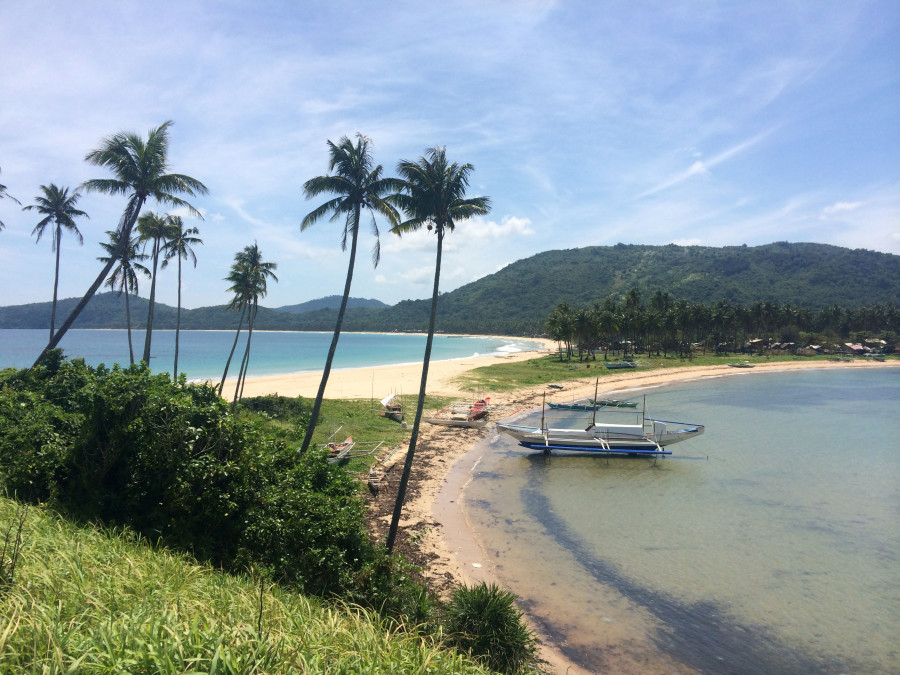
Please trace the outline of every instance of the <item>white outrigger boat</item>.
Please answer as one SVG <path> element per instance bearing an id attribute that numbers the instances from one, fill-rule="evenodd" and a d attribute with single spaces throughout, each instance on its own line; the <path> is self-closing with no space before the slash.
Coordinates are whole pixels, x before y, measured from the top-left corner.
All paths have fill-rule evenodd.
<path id="1" fill-rule="evenodd" d="M 603 453 L 607 454 L 668 455 L 673 453 L 666 446 L 700 436 L 704 431 L 705 425 L 654 419 L 645 417 L 644 405 L 639 410 L 614 408 L 595 408 L 592 417 L 570 417 L 559 419 L 573 426 L 550 427 L 542 413 L 541 425 L 537 427 L 498 422 L 496 427 L 516 439 L 521 446 L 549 453 L 554 450 Z M 579 425 L 587 421 L 587 427 Z"/>

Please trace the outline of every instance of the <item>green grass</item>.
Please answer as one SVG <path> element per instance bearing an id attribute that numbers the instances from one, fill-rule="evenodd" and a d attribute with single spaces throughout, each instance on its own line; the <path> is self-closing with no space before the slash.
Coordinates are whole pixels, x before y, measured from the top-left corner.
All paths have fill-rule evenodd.
<path id="1" fill-rule="evenodd" d="M 485 673 L 479 666 L 453 652 L 441 649 L 432 639 L 379 622 L 372 614 L 349 606 L 328 606 L 256 579 L 231 576 L 196 564 L 186 557 L 153 547 L 129 534 L 75 526 L 37 507 L 28 510 L 22 532 L 22 551 L 11 577 L 0 588 L 0 673 L 292 673 L 296 672 L 367 673 Z M 0 498 L 0 538 L 16 520 L 17 504 Z"/>
<path id="2" fill-rule="evenodd" d="M 369 449 L 381 441 L 380 454 L 408 440 L 417 404 L 417 395 L 401 395 L 403 408 L 406 412 L 407 428 L 395 421 L 378 414 L 383 408 L 377 399 L 324 399 L 313 439 L 313 444 L 323 444 L 330 441 L 342 441 L 348 436 L 352 436 L 359 449 Z M 277 396 L 264 396 L 245 400 L 245 406 L 262 412 L 265 428 L 293 445 L 300 446 L 305 430 L 305 418 L 297 410 L 302 409 L 308 414 L 314 400 L 298 398 L 294 399 Z M 349 461 L 344 467 L 351 472 L 366 472 L 372 463 L 372 457 L 359 457 Z M 449 403 L 450 399 L 428 396 L 425 402 L 425 410 L 437 409 Z"/>
<path id="3" fill-rule="evenodd" d="M 596 361 L 560 360 L 557 355 L 549 355 L 525 361 L 503 363 L 476 368 L 457 379 L 455 383 L 463 388 L 489 392 L 494 391 L 503 392 L 525 387 L 530 387 L 580 379 L 600 377 L 601 388 L 603 377 L 624 374 L 628 372 L 644 372 L 673 368 L 718 365 L 745 360 L 755 363 L 770 363 L 782 361 L 826 361 L 834 357 L 821 356 L 807 357 L 792 356 L 696 355 L 691 359 L 672 356 L 648 357 L 644 354 L 634 358 L 641 364 L 635 371 L 609 370 L 604 367 L 603 355 L 599 354 Z M 620 358 L 610 356 L 610 362 Z"/>

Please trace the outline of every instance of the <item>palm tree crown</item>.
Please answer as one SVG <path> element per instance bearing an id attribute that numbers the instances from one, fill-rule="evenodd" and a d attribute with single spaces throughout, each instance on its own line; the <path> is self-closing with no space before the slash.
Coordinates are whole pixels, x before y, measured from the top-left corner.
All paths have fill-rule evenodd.
<path id="1" fill-rule="evenodd" d="M 308 200 L 326 193 L 338 195 L 319 206 L 304 217 L 301 223 L 301 231 L 304 231 L 327 214 L 332 214 L 330 220 L 334 221 L 343 215 L 345 221 L 342 238 L 342 250 L 346 249 L 348 234 L 354 241 L 358 233 L 361 211 L 365 209 L 385 215 L 393 224 L 397 216 L 396 212 L 383 197 L 391 190 L 397 187 L 396 179 L 382 177 L 382 165 L 374 166 L 370 148 L 371 140 L 358 132 L 356 145 L 347 137 L 342 137 L 337 145 L 329 140 L 329 175 L 312 178 L 304 183 L 304 195 Z M 372 224 L 376 239 L 373 255 L 373 262 L 377 266 L 380 256 L 380 246 L 377 226 L 373 217 Z"/>
<path id="2" fill-rule="evenodd" d="M 61 188 L 52 183 L 48 186 L 40 185 L 43 195 L 35 196 L 35 204 L 23 207 L 23 210 L 36 210 L 45 217 L 34 227 L 32 234 L 36 237 L 36 243 L 39 242 L 47 227 L 52 224 L 52 250 L 56 253 L 53 297 L 51 314 L 50 331 L 50 340 L 54 336 L 59 275 L 60 253 L 60 245 L 63 228 L 73 234 L 78 239 L 79 244 L 83 244 L 83 237 L 74 221 L 76 217 L 89 217 L 86 213 L 74 207 L 81 195 L 76 191 L 69 195 L 69 187 Z"/>
<path id="3" fill-rule="evenodd" d="M 420 229 L 424 224 L 429 231 L 434 227 L 441 236 L 445 229 L 453 231 L 457 221 L 488 213 L 490 209 L 490 197 L 465 198 L 469 177 L 474 168 L 471 164 L 448 163 L 445 147 L 434 147 L 426 151 L 426 155 L 415 162 L 404 160 L 398 163 L 397 170 L 402 180 L 401 191 L 389 197 L 389 201 L 408 215 L 408 219 L 394 226 L 390 231 L 398 235 Z"/>
<path id="4" fill-rule="evenodd" d="M 8 194 L 7 189 L 5 185 L 0 184 L 0 199 L 5 198 L 9 199 L 13 201 L 18 204 L 21 203 L 11 195 Z M 5 225 L 0 220 L 0 230 L 4 229 Z"/>
<path id="5" fill-rule="evenodd" d="M 63 228 L 67 230 L 77 238 L 80 244 L 83 244 L 83 237 L 74 221 L 76 217 L 85 217 L 89 218 L 88 214 L 74 207 L 81 195 L 77 190 L 70 194 L 68 186 L 61 188 L 52 183 L 48 186 L 41 185 L 40 188 L 44 195 L 35 197 L 35 204 L 23 207 L 23 210 L 35 210 L 45 216 L 33 229 L 32 233 L 38 243 L 50 223 L 56 226 L 52 230 L 53 237 L 51 246 L 54 251 L 58 248 Z"/>

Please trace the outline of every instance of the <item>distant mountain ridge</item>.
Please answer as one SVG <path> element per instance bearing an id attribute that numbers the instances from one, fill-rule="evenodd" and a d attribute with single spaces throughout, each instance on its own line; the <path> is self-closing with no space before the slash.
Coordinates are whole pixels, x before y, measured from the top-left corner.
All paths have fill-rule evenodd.
<path id="1" fill-rule="evenodd" d="M 767 245 L 727 247 L 624 245 L 549 251 L 512 263 L 502 270 L 440 296 L 437 328 L 445 332 L 502 333 L 517 335 L 541 332 L 547 316 L 562 301 L 578 308 L 611 296 L 620 300 L 632 287 L 639 287 L 647 300 L 656 289 L 670 292 L 672 298 L 712 304 L 721 300 L 746 306 L 758 301 L 786 304 L 817 310 L 834 305 L 850 309 L 882 302 L 900 307 L 900 256 L 861 249 L 852 249 L 820 244 L 779 242 Z M 431 300 L 406 300 L 390 307 L 376 301 L 357 299 L 347 312 L 343 330 L 356 331 L 426 330 Z M 255 327 L 266 330 L 333 330 L 340 296 L 331 297 L 276 309 L 260 308 Z M 124 298 L 110 292 L 94 297 L 74 325 L 79 328 L 125 328 Z M 183 329 L 236 329 L 240 315 L 222 305 L 181 311 Z M 48 328 L 51 303 L 0 307 L 0 328 Z M 175 328 L 175 307 L 156 305 L 154 327 Z M 143 327 L 147 305 L 145 298 L 131 298 L 134 328 Z M 59 301 L 58 316 L 65 316 L 76 302 L 75 298 Z"/>
<path id="2" fill-rule="evenodd" d="M 74 323 L 73 328 L 100 328 L 121 329 L 127 327 L 124 300 L 124 296 L 115 292 L 97 293 L 91 300 Z M 260 307 L 255 326 L 261 330 L 297 330 L 296 322 L 298 316 L 306 312 L 339 307 L 341 296 L 330 296 L 305 303 L 275 309 Z M 236 330 L 240 319 L 240 312 L 227 310 L 227 304 L 190 309 L 182 308 L 181 327 L 187 330 Z M 35 328 L 49 328 L 51 302 L 44 302 L 16 306 L 0 307 L 0 328 L 14 329 Z M 154 327 L 160 329 L 175 329 L 177 321 L 177 308 L 157 302 L 154 311 Z M 148 302 L 146 298 L 130 296 L 132 329 L 145 329 Z M 384 308 L 389 306 L 376 300 L 348 298 L 348 307 L 363 308 Z M 65 317 L 77 303 L 80 298 L 66 298 L 58 301 L 57 316 Z M 310 309 L 302 310 L 303 305 L 308 305 Z"/>
<path id="3" fill-rule="evenodd" d="M 325 309 L 339 309 L 343 297 L 339 295 L 332 295 L 318 299 L 312 300 L 302 303 L 273 308 L 273 311 L 280 312 L 285 312 L 293 314 L 298 314 Z M 372 299 L 352 298 L 348 299 L 347 309 L 356 308 L 385 308 L 391 306 L 378 300 Z"/>

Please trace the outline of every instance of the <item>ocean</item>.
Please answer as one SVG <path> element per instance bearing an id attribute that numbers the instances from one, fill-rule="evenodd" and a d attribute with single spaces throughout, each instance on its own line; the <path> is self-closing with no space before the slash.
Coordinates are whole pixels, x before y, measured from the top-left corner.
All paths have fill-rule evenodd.
<path id="1" fill-rule="evenodd" d="M 248 377 L 322 371 L 332 337 L 331 332 L 253 331 Z M 426 337 L 422 334 L 348 333 L 341 333 L 333 367 L 339 369 L 422 362 Z M 179 371 L 185 373 L 189 379 L 217 379 L 221 377 L 235 337 L 235 331 L 181 331 L 179 342 Z M 83 358 L 90 365 L 129 364 L 127 334 L 126 330 L 94 330 L 76 329 L 67 332 L 59 345 L 67 356 Z M 524 339 L 435 335 L 431 360 L 447 360 L 525 351 L 537 348 L 538 343 Z M 47 340 L 48 330 L 4 329 L 0 331 L 0 367 L 30 367 Z M 171 372 L 173 367 L 175 331 L 153 330 L 150 369 L 157 372 Z M 229 372 L 230 377 L 236 377 L 246 340 L 246 329 L 241 334 Z M 136 358 L 140 360 L 143 351 L 144 330 L 131 333 Z"/>
<path id="2" fill-rule="evenodd" d="M 650 416 L 707 424 L 705 435 L 671 447 L 675 455 L 659 459 L 540 454 L 520 447 L 506 434 L 493 434 L 484 441 L 487 450 L 465 492 L 465 514 L 504 586 L 518 594 L 533 619 L 562 644 L 566 655 L 592 672 L 608 671 L 612 663 L 644 664 L 652 672 L 763 673 L 900 673 L 900 416 L 900 368 L 741 374 L 647 390 L 647 404 Z"/>

